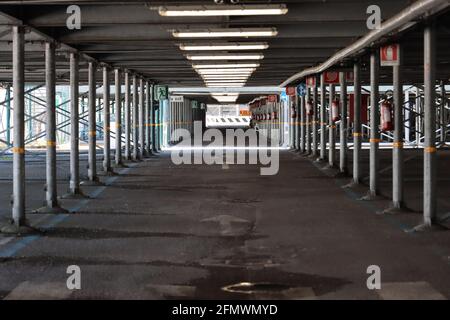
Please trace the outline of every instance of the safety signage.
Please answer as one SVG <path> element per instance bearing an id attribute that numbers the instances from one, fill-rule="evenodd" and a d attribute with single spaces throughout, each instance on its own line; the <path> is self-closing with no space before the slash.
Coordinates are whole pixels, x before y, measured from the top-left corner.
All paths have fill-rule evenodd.
<path id="1" fill-rule="evenodd" d="M 155 100 L 166 100 L 168 97 L 168 87 L 163 85 L 156 85 L 154 94 Z"/>
<path id="2" fill-rule="evenodd" d="M 303 84 L 298 85 L 297 88 L 297 92 L 298 96 L 302 97 L 306 96 L 306 85 L 302 83 Z"/>
<path id="3" fill-rule="evenodd" d="M 314 77 L 307 77 L 306 80 L 306 84 L 308 87 L 312 87 L 315 86 L 316 82 L 316 78 Z"/>
<path id="4" fill-rule="evenodd" d="M 194 100 L 193 101 L 192 99 L 191 104 L 192 109 L 197 109 L 199 106 L 198 101 Z"/>
<path id="5" fill-rule="evenodd" d="M 401 62 L 400 59 L 400 45 L 398 44 L 391 44 L 380 48 L 380 60 L 381 66 L 399 66 Z"/>
<path id="6" fill-rule="evenodd" d="M 332 71 L 328 71 L 324 73 L 324 80 L 325 84 L 339 84 L 339 72 Z"/>
<path id="7" fill-rule="evenodd" d="M 267 99 L 268 101 L 269 102 L 274 103 L 278 102 L 278 95 L 269 95 Z"/>
<path id="8" fill-rule="evenodd" d="M 170 101 L 173 102 L 178 103 L 176 102 L 180 103 L 178 102 L 184 102 L 184 96 L 175 95 L 171 95 L 173 96 L 170 96 Z"/>
<path id="9" fill-rule="evenodd" d="M 295 96 L 296 94 L 296 88 L 294 87 L 286 87 L 286 94 L 289 96 Z"/>

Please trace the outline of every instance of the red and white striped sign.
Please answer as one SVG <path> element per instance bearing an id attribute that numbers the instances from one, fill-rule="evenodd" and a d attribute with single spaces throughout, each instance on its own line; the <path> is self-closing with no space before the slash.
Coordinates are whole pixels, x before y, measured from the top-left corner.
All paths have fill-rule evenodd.
<path id="1" fill-rule="evenodd" d="M 324 73 L 324 80 L 325 84 L 339 84 L 339 72 L 329 71 L 328 71 Z"/>
<path id="2" fill-rule="evenodd" d="M 400 45 L 398 44 L 390 44 L 392 45 L 385 46 L 380 49 L 380 60 L 381 66 L 399 66 L 401 62 L 400 59 Z"/>

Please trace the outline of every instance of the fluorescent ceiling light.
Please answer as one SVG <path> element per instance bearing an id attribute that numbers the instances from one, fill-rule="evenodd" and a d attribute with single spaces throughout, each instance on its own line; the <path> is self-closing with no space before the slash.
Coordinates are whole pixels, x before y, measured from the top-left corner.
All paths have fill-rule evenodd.
<path id="1" fill-rule="evenodd" d="M 188 60 L 200 61 L 205 60 L 260 60 L 264 58 L 264 54 L 236 54 L 232 55 L 228 54 L 220 54 L 216 55 L 185 55 Z"/>
<path id="2" fill-rule="evenodd" d="M 260 64 L 258 63 L 249 63 L 245 64 L 194 64 L 191 66 L 195 69 L 219 69 L 224 68 L 222 69 L 237 68 L 256 68 L 260 66 Z"/>
<path id="3" fill-rule="evenodd" d="M 236 101 L 238 97 L 239 96 L 215 96 L 213 95 L 212 97 L 219 102 L 236 102 Z"/>
<path id="4" fill-rule="evenodd" d="M 248 75 L 255 71 L 255 69 L 253 68 L 244 68 L 240 69 L 201 69 L 195 70 L 200 74 L 226 74 L 237 74 L 241 75 L 245 74 Z"/>
<path id="5" fill-rule="evenodd" d="M 204 79 L 204 82 L 207 83 L 245 83 L 246 81 L 246 79 L 242 80 L 234 80 L 236 79 L 228 80 L 222 80 L 224 79 L 218 80 L 220 79 L 214 80 Z"/>
<path id="6" fill-rule="evenodd" d="M 238 16 L 261 15 L 285 15 L 288 11 L 286 5 L 280 4 L 281 5 L 273 4 L 274 5 L 267 4 L 265 5 L 205 5 L 197 6 L 199 5 L 191 6 L 161 6 L 158 11 L 161 16 L 177 17 L 186 16 Z"/>
<path id="7" fill-rule="evenodd" d="M 244 87 L 245 83 L 240 83 L 242 84 L 206 84 L 207 87 L 216 88 L 229 88 L 240 87 Z"/>
<path id="8" fill-rule="evenodd" d="M 202 78 L 205 80 L 218 80 L 222 79 L 225 80 L 237 80 L 248 79 L 249 77 L 249 75 L 202 75 Z"/>
<path id="9" fill-rule="evenodd" d="M 207 38 L 230 37 L 270 37 L 278 35 L 276 28 L 228 28 L 226 29 L 217 29 L 195 30 L 176 30 L 172 32 L 172 36 L 179 38 Z"/>
<path id="10" fill-rule="evenodd" d="M 239 94 L 240 93 L 234 92 L 226 92 L 228 93 L 220 92 L 214 92 L 210 94 L 213 96 L 238 96 Z"/>
<path id="11" fill-rule="evenodd" d="M 237 50 L 264 50 L 269 48 L 268 44 L 264 42 L 258 43 L 248 43 L 242 42 L 240 43 L 222 43 L 200 44 L 180 44 L 179 46 L 181 50 L 186 51 L 216 51 Z"/>

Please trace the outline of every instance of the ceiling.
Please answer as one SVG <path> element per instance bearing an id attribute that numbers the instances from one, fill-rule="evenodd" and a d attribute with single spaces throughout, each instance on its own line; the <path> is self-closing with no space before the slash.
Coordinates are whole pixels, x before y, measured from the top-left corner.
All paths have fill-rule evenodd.
<path id="1" fill-rule="evenodd" d="M 51 37 L 64 44 L 77 49 L 101 62 L 135 71 L 158 83 L 163 83 L 175 87 L 191 87 L 204 86 L 203 82 L 177 45 L 182 42 L 205 43 L 204 39 L 180 41 L 174 38 L 170 31 L 176 29 L 268 27 L 275 27 L 279 34 L 274 38 L 226 39 L 230 41 L 266 41 L 270 48 L 254 53 L 264 53 L 264 58 L 249 80 L 246 86 L 276 86 L 297 72 L 320 63 L 368 32 L 366 25 L 368 5 L 379 4 L 384 21 L 415 1 L 405 0 L 326 0 L 240 1 L 241 4 L 256 4 L 279 3 L 286 4 L 289 10 L 286 15 L 274 16 L 190 17 L 163 17 L 153 8 L 162 5 L 214 4 L 214 0 L 194 1 L 92 1 L 60 0 L 48 1 L 31 0 L 27 1 L 2 1 L 0 7 L 0 81 L 11 81 L 11 43 L 10 26 L 16 18 L 41 33 L 31 32 L 26 35 L 26 59 L 27 81 L 42 81 L 44 68 L 43 46 L 39 41 L 43 34 Z M 417 65 L 421 65 L 422 43 L 421 32 L 405 35 L 405 44 L 412 52 L 406 61 L 411 73 L 411 82 L 421 74 L 417 70 Z M 447 15 L 440 26 L 442 69 L 448 79 L 448 64 L 450 20 Z M 66 27 L 67 5 L 78 4 L 82 12 L 81 30 L 70 30 Z M 60 46 L 57 60 L 58 72 L 61 82 L 68 78 L 68 61 L 65 46 Z M 80 77 L 81 81 L 86 81 L 87 77 L 84 66 Z M 389 78 L 388 69 L 382 77 Z M 363 65 L 368 61 L 363 59 Z"/>

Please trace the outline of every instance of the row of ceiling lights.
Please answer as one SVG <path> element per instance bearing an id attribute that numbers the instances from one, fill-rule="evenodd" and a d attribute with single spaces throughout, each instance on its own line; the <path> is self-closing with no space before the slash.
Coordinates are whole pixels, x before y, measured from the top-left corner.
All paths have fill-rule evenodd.
<path id="1" fill-rule="evenodd" d="M 232 54 L 228 53 L 196 54 L 187 54 L 186 58 L 191 61 L 234 61 L 230 63 L 204 64 L 193 63 L 192 67 L 201 76 L 207 87 L 230 87 L 243 87 L 254 71 L 261 65 L 257 62 L 264 58 L 264 54 L 258 53 L 247 54 L 241 53 Z M 233 16 L 268 15 L 279 15 L 286 14 L 288 10 L 285 5 L 270 4 L 268 5 L 219 5 L 211 6 L 207 5 L 197 6 L 164 6 L 158 8 L 159 15 L 169 17 Z M 276 28 L 226 28 L 228 29 L 176 30 L 172 32 L 173 37 L 183 39 L 206 39 L 272 37 L 278 34 Z M 191 43 L 184 43 L 179 45 L 182 51 L 218 51 L 265 50 L 270 46 L 265 42 L 220 42 L 203 44 Z M 213 98 L 221 102 L 235 102 L 239 94 L 222 94 L 218 95 L 212 94 Z"/>

